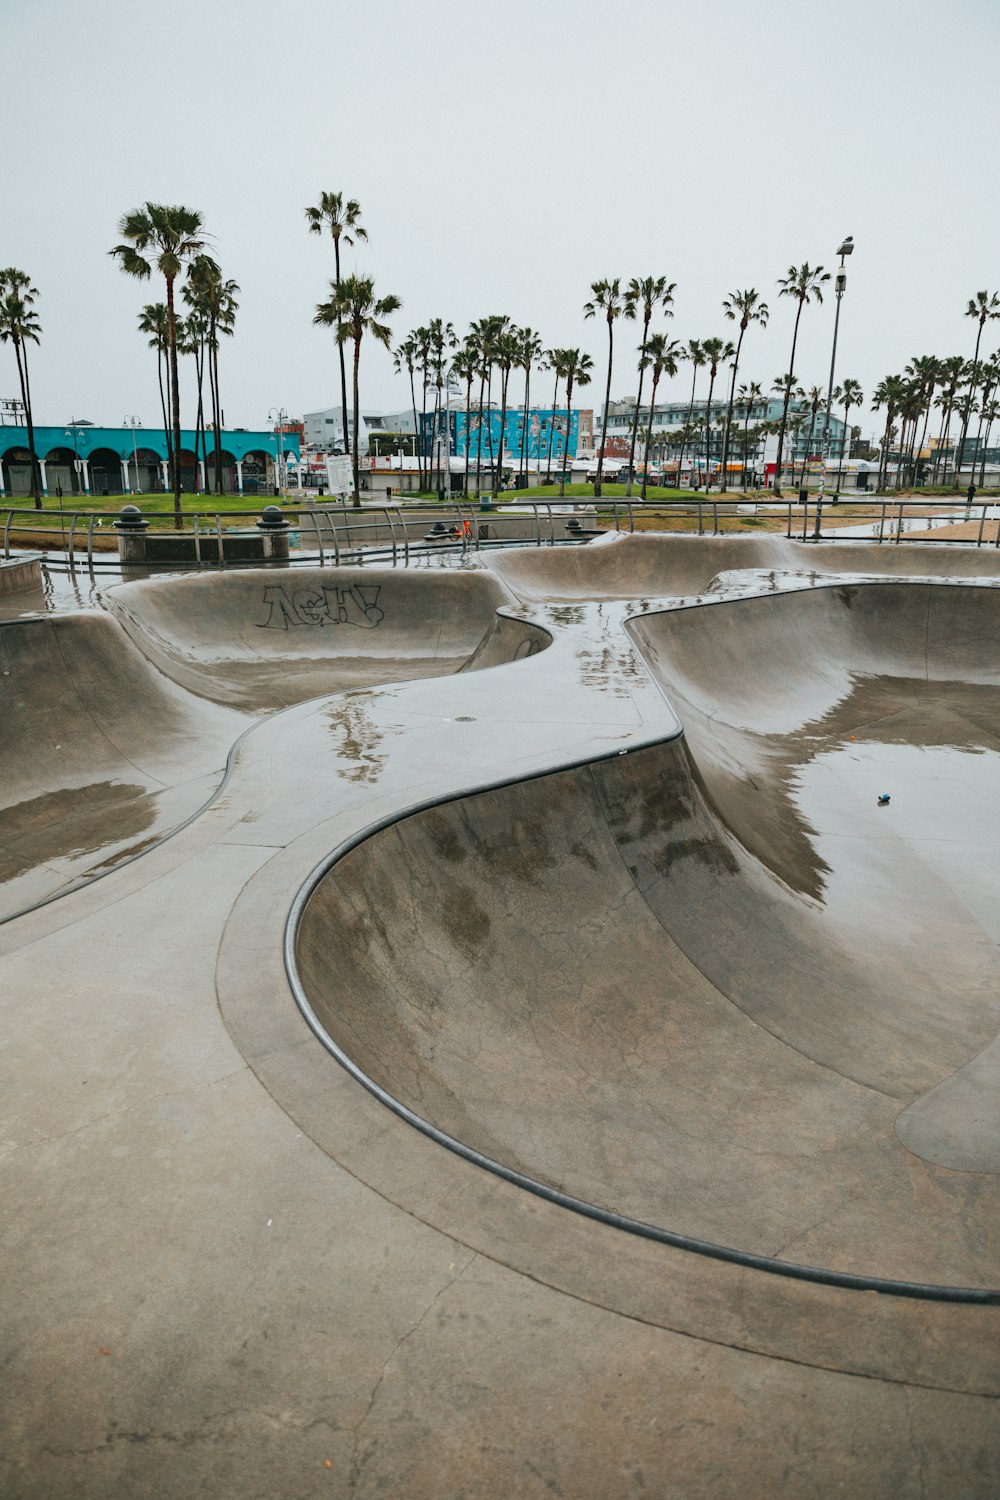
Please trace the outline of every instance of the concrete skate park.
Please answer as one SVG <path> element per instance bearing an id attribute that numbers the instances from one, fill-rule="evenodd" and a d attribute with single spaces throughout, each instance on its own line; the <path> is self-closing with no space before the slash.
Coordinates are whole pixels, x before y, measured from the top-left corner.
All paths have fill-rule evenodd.
<path id="1" fill-rule="evenodd" d="M 415 555 L 410 564 L 206 569 L 0 596 L 0 994 L 4 1008 L 3 1385 L 2 1493 L 6 1496 L 489 1497 L 995 1497 L 1000 1456 L 1000 798 L 1000 551 L 963 545 L 613 534 L 582 544 Z"/>

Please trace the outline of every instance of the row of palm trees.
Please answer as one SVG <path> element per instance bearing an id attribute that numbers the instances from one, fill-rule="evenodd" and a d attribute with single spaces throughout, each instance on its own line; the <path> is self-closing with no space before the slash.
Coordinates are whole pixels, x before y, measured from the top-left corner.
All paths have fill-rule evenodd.
<path id="1" fill-rule="evenodd" d="M 0 268 L 0 342 L 12 344 L 16 356 L 22 404 L 28 432 L 30 463 L 30 485 L 35 507 L 41 509 L 41 476 L 34 439 L 34 427 L 28 364 L 28 343 L 39 344 L 42 330 L 35 307 L 38 293 L 28 274 L 15 267 Z"/>
<path id="2" fill-rule="evenodd" d="M 207 427 L 213 429 L 216 490 L 222 492 L 219 342 L 233 333 L 239 289 L 208 252 L 202 214 L 184 206 L 147 203 L 121 218 L 119 243 L 109 252 L 125 273 L 145 281 L 156 271 L 163 277 L 166 300 L 144 306 L 138 325 L 156 351 L 171 487 L 178 519 L 181 505 L 179 359 L 188 354 L 194 361 L 198 408 L 196 435 L 207 471 Z M 555 416 L 561 383 L 566 405 L 560 473 L 567 469 L 573 392 L 591 382 L 594 361 L 580 348 L 544 349 L 538 331 L 517 325 L 507 314 L 476 319 L 460 340 L 452 324 L 438 317 L 407 334 L 394 349 L 396 368 L 409 374 L 421 489 L 442 482 L 447 442 L 425 451 L 429 396 L 432 433 L 440 431 L 450 390 L 465 387 L 466 468 L 474 429 L 473 391 L 478 385 L 475 493 L 480 493 L 486 436 L 493 494 L 498 492 L 502 467 L 486 417 L 498 385 L 502 449 L 514 370 L 524 377 L 521 467 L 526 470 L 531 379 L 534 371 L 553 373 L 553 418 L 549 427 L 549 472 L 558 433 Z M 652 326 L 658 318 L 672 318 L 675 285 L 663 276 L 595 281 L 583 312 L 606 323 L 608 344 L 603 421 L 594 490 L 601 495 L 615 354 L 615 325 L 622 317 L 641 326 L 638 359 L 639 390 L 630 426 L 628 488 L 631 492 L 647 374 L 651 389 L 643 437 L 644 473 L 648 471 L 658 386 L 689 361 L 693 377 L 687 419 L 678 432 L 658 444 L 679 448 L 679 468 L 704 440 L 706 473 L 710 466 L 713 402 L 721 370 L 728 371 L 721 435 L 723 490 L 734 445 L 750 450 L 754 385 L 737 387 L 747 334 L 768 327 L 769 307 L 755 287 L 731 292 L 722 301 L 723 315 L 734 326 L 734 339 L 715 337 L 680 344 Z M 899 454 L 897 484 L 915 480 L 933 406 L 941 412 L 934 479 L 949 440 L 953 420 L 960 420 L 959 459 L 976 418 L 981 483 L 990 433 L 1000 414 L 1000 355 L 979 359 L 986 324 L 1000 317 L 1000 293 L 981 292 L 968 301 L 966 313 L 978 325 L 973 358 L 915 357 L 901 375 L 887 376 L 876 388 L 872 408 L 886 412 L 879 485 L 886 481 L 894 441 Z M 348 409 L 345 347 L 353 344 L 353 421 L 344 442 L 352 458 L 355 500 L 359 499 L 359 357 L 366 336 L 391 349 L 389 318 L 403 306 L 394 294 L 378 295 L 371 275 L 342 275 L 341 247 L 368 238 L 358 201 L 325 191 L 305 212 L 309 231 L 333 239 L 334 271 L 328 299 L 317 305 L 314 323 L 331 328 L 338 346 L 343 410 Z M 786 439 L 808 419 L 810 448 L 825 397 L 817 386 L 806 392 L 798 385 L 795 368 L 802 316 L 811 303 L 821 303 L 831 273 L 805 262 L 778 279 L 779 294 L 795 302 L 789 368 L 772 386 L 782 403 L 780 421 L 754 430 L 756 437 L 777 431 L 774 491 L 780 494 Z M 24 271 L 0 270 L 0 340 L 14 345 L 28 429 L 32 494 L 40 507 L 40 474 L 35 445 L 26 346 L 40 341 L 36 290 Z M 864 401 L 859 384 L 848 378 L 828 398 L 848 413 Z M 708 396 L 704 422 L 693 422 L 698 374 L 707 370 Z M 205 411 L 204 382 L 207 375 L 210 411 Z"/>

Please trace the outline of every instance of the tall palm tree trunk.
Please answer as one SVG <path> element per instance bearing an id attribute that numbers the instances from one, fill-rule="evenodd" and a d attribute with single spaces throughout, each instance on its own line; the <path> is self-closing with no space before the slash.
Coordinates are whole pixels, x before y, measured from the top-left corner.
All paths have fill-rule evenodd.
<path id="1" fill-rule="evenodd" d="M 172 482 L 175 528 L 180 531 L 183 527 L 180 453 L 181 449 L 181 433 L 176 315 L 174 301 L 174 278 L 166 278 L 168 319 L 168 349 L 170 369 L 173 444 L 171 455 Z"/>
<path id="2" fill-rule="evenodd" d="M 733 366 L 723 443 L 721 492 L 726 492 L 728 481 L 728 462 L 730 446 L 730 437 L 735 399 L 736 384 L 742 343 L 745 331 L 741 326 L 737 343 Z"/>
<path id="3" fill-rule="evenodd" d="M 463 498 L 468 498 L 469 457 L 470 435 L 472 375 L 469 374 L 466 381 L 467 386 L 465 416 L 465 453 L 463 487 Z"/>
<path id="4" fill-rule="evenodd" d="M 683 460 L 686 450 L 688 433 L 692 423 L 698 365 L 693 363 L 692 387 L 688 410 L 687 418 L 682 431 L 682 437 L 677 476 L 677 485 L 680 489 Z"/>
<path id="5" fill-rule="evenodd" d="M 551 466 L 553 451 L 555 428 L 555 417 L 558 393 L 558 370 L 555 376 L 551 414 L 549 424 L 550 429 L 548 443 L 546 477 L 547 483 L 551 483 Z"/>
<path id="6" fill-rule="evenodd" d="M 164 442 L 167 450 L 168 466 L 170 462 L 171 444 L 170 426 L 168 416 L 168 396 L 164 388 L 164 376 L 163 372 L 164 358 L 164 351 L 159 341 L 157 345 L 158 365 L 158 381 L 161 405 L 161 412 L 163 420 Z"/>
<path id="7" fill-rule="evenodd" d="M 594 487 L 594 496 L 598 499 L 601 495 L 604 457 L 609 411 L 613 356 L 613 329 L 612 322 L 609 316 L 608 321 L 609 350 L 608 367 L 600 452 L 598 458 L 598 467 Z"/>
<path id="8" fill-rule="evenodd" d="M 484 403 L 486 384 L 486 377 L 485 366 L 480 372 L 479 417 L 479 424 L 477 430 L 476 481 L 476 499 L 481 498 L 482 452 Z"/>
<path id="9" fill-rule="evenodd" d="M 409 366 L 409 375 L 411 390 L 411 399 L 414 423 L 415 456 L 417 457 L 418 477 L 418 490 L 420 486 L 420 437 L 417 416 L 417 409 L 415 393 L 414 375 L 413 366 Z M 400 496 L 402 496 L 402 456 L 401 454 L 400 473 Z"/>
<path id="10" fill-rule="evenodd" d="M 42 502 L 40 492 L 40 470 L 36 452 L 27 357 L 27 349 L 23 346 L 20 338 L 15 337 L 13 341 L 16 355 L 27 429 L 28 434 L 31 492 L 35 509 L 42 509 Z"/>
<path id="11" fill-rule="evenodd" d="M 347 392 L 345 359 L 343 342 L 338 341 L 338 349 L 341 384 L 344 438 L 348 453 L 352 453 L 352 445 L 348 435 L 348 427 L 346 398 Z M 334 236 L 335 256 L 335 284 L 338 295 L 341 287 L 341 274 L 339 244 L 339 236 Z M 356 442 L 356 429 L 354 435 Z"/>
<path id="12" fill-rule="evenodd" d="M 632 492 L 635 451 L 645 372 L 644 366 L 640 363 L 639 372 L 639 382 L 637 398 L 630 439 L 629 464 L 629 471 L 626 484 L 626 496 L 631 498 Z M 645 347 L 647 342 L 650 319 L 645 317 L 644 322 L 642 340 L 642 355 L 645 356 Z"/>
<path id="13" fill-rule="evenodd" d="M 525 387 L 524 414 L 522 430 L 522 453 L 521 470 L 524 483 L 526 489 L 530 488 L 528 478 L 527 464 L 528 456 L 528 427 L 530 398 L 530 365 L 525 368 Z"/>
<path id="14" fill-rule="evenodd" d="M 199 339 L 194 351 L 197 387 L 197 402 L 195 432 L 196 492 L 201 488 L 199 462 L 199 444 L 201 448 L 201 464 L 207 470 L 207 450 L 205 446 L 204 435 L 203 373 L 204 367 L 204 343 Z"/>
<path id="15" fill-rule="evenodd" d="M 794 380 L 795 359 L 799 324 L 804 303 L 800 297 L 794 326 L 790 365 L 786 387 L 780 428 L 773 489 L 775 494 L 781 496 L 781 477 L 784 443 L 792 387 Z"/>
<path id="16" fill-rule="evenodd" d="M 706 414 L 705 431 L 705 486 L 707 491 L 710 483 L 711 445 L 711 409 L 715 378 L 714 370 L 710 368 L 710 384 Z"/>
<path id="17" fill-rule="evenodd" d="M 215 462 L 216 493 L 220 495 L 224 492 L 221 447 L 222 415 L 218 367 L 218 348 L 217 339 L 213 336 L 209 348 L 209 370 L 212 405 L 213 409 L 212 414 Z"/>
<path id="18" fill-rule="evenodd" d="M 561 466 L 559 496 L 564 499 L 565 494 L 566 476 L 568 461 L 568 449 L 570 437 L 571 417 L 571 407 L 573 384 L 573 376 L 571 372 L 567 376 L 566 392 L 567 410 L 567 419 L 565 432 L 563 461 Z"/>
<path id="19" fill-rule="evenodd" d="M 652 434 L 653 418 L 656 394 L 659 381 L 659 375 L 655 364 L 653 370 L 649 415 L 646 431 L 644 449 L 644 470 L 641 489 L 641 499 L 645 502 L 647 495 L 647 488 L 649 464 L 649 457 Z"/>
<path id="20" fill-rule="evenodd" d="M 359 413 L 358 408 L 359 378 L 359 369 L 361 338 L 360 334 L 355 334 L 354 341 L 353 376 L 352 448 L 351 452 L 353 480 L 353 504 L 357 509 L 361 506 L 359 481 L 358 436 Z"/>

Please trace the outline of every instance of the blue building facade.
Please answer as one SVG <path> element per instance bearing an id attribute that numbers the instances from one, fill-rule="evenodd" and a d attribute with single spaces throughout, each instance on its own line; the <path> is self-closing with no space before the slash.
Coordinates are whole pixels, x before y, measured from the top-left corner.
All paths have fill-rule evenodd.
<path id="1" fill-rule="evenodd" d="M 62 426 L 34 426 L 35 450 L 40 463 L 43 494 L 70 497 L 80 495 L 106 496 L 164 492 L 169 489 L 166 437 L 162 429 L 96 426 L 69 424 Z M 224 493 L 253 495 L 273 490 L 278 462 L 300 464 L 300 439 L 295 431 L 223 429 L 221 453 Z M 31 494 L 30 456 L 26 426 L 0 426 L 0 496 L 12 498 Z M 182 428 L 180 455 L 181 486 L 187 494 L 206 491 L 205 462 L 195 454 L 195 432 Z M 214 481 L 215 455 L 211 431 L 207 434 L 209 479 Z"/>
<path id="2" fill-rule="evenodd" d="M 557 464 L 564 452 L 568 414 L 565 408 L 530 407 L 527 414 L 527 438 L 525 447 L 525 414 L 523 408 L 514 408 L 507 411 L 501 434 L 501 412 L 497 409 L 471 410 L 467 425 L 465 409 L 447 411 L 451 455 L 461 458 L 468 456 L 470 465 L 480 461 L 485 468 L 505 454 L 515 468 L 522 460 L 522 451 L 529 462 L 545 462 L 551 449 L 553 464 Z M 575 410 L 569 418 L 569 459 L 576 457 L 579 440 L 580 418 Z M 424 453 L 431 453 L 434 440 L 434 417 L 429 413 L 424 422 Z"/>

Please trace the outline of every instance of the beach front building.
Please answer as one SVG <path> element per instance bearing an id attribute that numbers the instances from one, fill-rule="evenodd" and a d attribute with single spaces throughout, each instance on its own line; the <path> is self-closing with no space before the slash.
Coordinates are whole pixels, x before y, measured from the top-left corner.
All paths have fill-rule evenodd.
<path id="1" fill-rule="evenodd" d="M 666 470 L 675 470 L 682 457 L 685 482 L 704 482 L 706 468 L 714 479 L 721 468 L 728 397 L 712 400 L 710 415 L 707 401 L 663 400 L 654 407 L 652 456 Z M 827 450 L 824 439 L 825 406 L 821 406 L 813 418 L 811 404 L 800 399 L 790 402 L 783 454 L 783 469 L 822 463 L 824 452 L 831 458 L 850 457 L 850 436 L 842 419 L 832 412 Z M 771 396 L 756 401 L 749 409 L 738 401 L 734 407 L 728 459 L 730 478 L 743 472 L 743 432 L 766 425 L 774 429 L 761 438 L 747 454 L 747 468 L 761 477 L 776 458 L 777 440 L 776 429 L 782 418 L 783 397 Z M 609 458 L 627 459 L 636 408 L 636 397 L 609 402 L 605 467 Z M 636 454 L 636 464 L 641 463 L 650 406 L 645 405 L 640 410 Z M 603 412 L 596 423 L 599 443 Z M 681 438 L 686 428 L 689 434 L 686 442 Z"/>
<path id="2" fill-rule="evenodd" d="M 34 426 L 35 448 L 39 462 L 42 495 L 64 497 L 85 496 L 104 497 L 166 492 L 170 489 L 167 440 L 162 429 L 99 426 L 76 421 L 64 426 Z M 297 431 L 223 429 L 221 449 L 223 494 L 272 494 L 280 485 L 283 472 L 300 464 L 300 440 Z M 31 476 L 27 429 L 22 426 L 0 426 L 0 496 L 13 498 L 31 495 Z M 182 428 L 179 457 L 182 488 L 185 493 L 207 493 L 215 485 L 215 452 L 211 431 L 205 435 L 206 456 L 196 449 L 196 433 Z"/>

